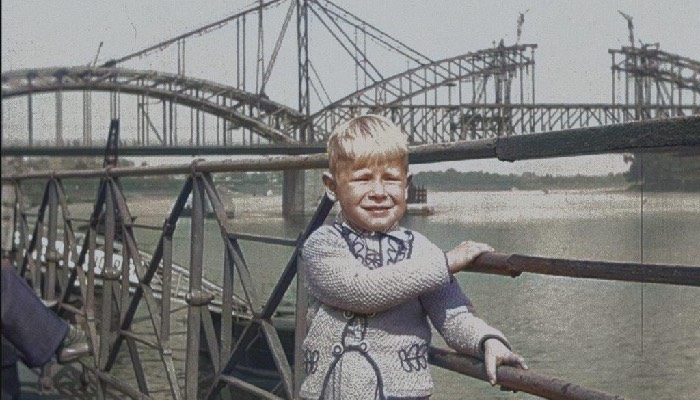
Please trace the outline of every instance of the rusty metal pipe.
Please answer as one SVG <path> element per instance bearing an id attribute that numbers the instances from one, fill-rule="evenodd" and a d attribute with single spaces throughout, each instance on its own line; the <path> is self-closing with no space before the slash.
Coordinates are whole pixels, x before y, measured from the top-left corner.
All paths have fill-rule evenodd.
<path id="1" fill-rule="evenodd" d="M 553 377 L 542 375 L 531 371 L 508 366 L 500 366 L 497 370 L 497 381 L 500 386 L 505 389 L 521 391 L 545 398 L 556 400 L 620 400 L 624 397 L 609 394 L 598 390 L 587 388 Z M 481 380 L 488 381 L 483 362 L 475 358 L 460 354 L 448 349 L 430 346 L 429 351 L 429 359 L 431 364 Z"/>

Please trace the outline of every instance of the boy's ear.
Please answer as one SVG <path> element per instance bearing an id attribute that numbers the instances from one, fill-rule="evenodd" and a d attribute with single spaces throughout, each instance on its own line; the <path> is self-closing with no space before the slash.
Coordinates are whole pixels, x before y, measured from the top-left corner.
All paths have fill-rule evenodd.
<path id="1" fill-rule="evenodd" d="M 335 192 L 336 192 L 336 183 L 331 173 L 329 172 L 324 172 L 322 176 L 322 180 L 325 187 L 326 195 L 332 202 L 337 200 Z"/>
<path id="2" fill-rule="evenodd" d="M 413 174 L 409 172 L 407 175 L 407 180 L 405 192 L 404 194 L 405 200 L 408 200 L 408 187 L 410 186 L 413 176 Z"/>

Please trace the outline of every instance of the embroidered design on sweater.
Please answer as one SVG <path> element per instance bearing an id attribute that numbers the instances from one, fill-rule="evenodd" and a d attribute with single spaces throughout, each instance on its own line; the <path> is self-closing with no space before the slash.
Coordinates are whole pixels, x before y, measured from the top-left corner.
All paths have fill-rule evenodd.
<path id="1" fill-rule="evenodd" d="M 374 388 L 367 388 L 370 392 L 374 392 L 374 399 L 386 399 L 382 375 L 377 363 L 372 357 L 370 349 L 365 339 L 369 316 L 345 311 L 344 316 L 348 321 L 343 330 L 340 343 L 334 344 L 332 348 L 333 359 L 323 380 L 321 397 L 342 398 L 342 385 L 335 381 L 342 378 L 343 357 L 351 353 L 361 355 L 369 368 L 374 374 Z M 373 269 L 396 263 L 411 257 L 414 236 L 408 229 L 400 233 L 406 236 L 404 240 L 393 235 L 380 232 L 375 233 L 377 241 L 372 240 L 368 243 L 369 235 L 356 232 L 341 223 L 335 222 L 333 226 L 345 240 L 351 253 L 367 267 Z M 402 368 L 408 372 L 417 371 L 427 368 L 427 345 L 421 346 L 417 344 L 406 349 L 398 350 Z M 312 352 L 308 350 L 305 354 L 305 364 L 308 373 L 316 373 L 316 364 L 312 358 L 317 351 Z M 334 393 L 325 392 L 331 386 Z"/>
<path id="2" fill-rule="evenodd" d="M 305 373 L 308 375 L 313 374 L 317 371 L 319 358 L 319 350 L 304 350 L 304 363 Z"/>
<path id="3" fill-rule="evenodd" d="M 383 392 L 383 381 L 381 373 L 377 364 L 368 353 L 369 349 L 368 345 L 365 340 L 367 325 L 367 316 L 363 315 L 352 315 L 345 327 L 342 334 L 341 342 L 333 345 L 332 352 L 334 358 L 324 379 L 320 398 L 325 399 L 329 395 L 326 390 L 329 386 L 329 381 L 339 379 L 342 375 L 342 361 L 344 356 L 351 353 L 359 354 L 363 357 L 367 364 L 363 369 L 369 368 L 373 372 L 375 377 L 374 384 L 374 398 L 382 400 L 387 399 Z M 339 381 L 331 386 L 335 389 L 331 398 L 342 398 L 342 393 L 338 392 L 342 387 Z M 369 387 L 368 390 L 373 391 Z"/>
<path id="4" fill-rule="evenodd" d="M 395 264 L 395 263 L 411 257 L 414 236 L 411 231 L 405 230 L 406 240 L 402 240 L 392 235 L 381 232 L 374 233 L 379 236 L 379 249 L 373 249 L 368 246 L 366 236 L 362 234 L 357 233 L 348 227 L 337 222 L 332 225 L 341 235 L 345 240 L 348 245 L 349 249 L 355 258 L 360 260 L 366 266 L 371 269 L 375 269 L 385 265 Z M 386 245 L 386 264 L 384 261 L 383 245 Z"/>
<path id="5" fill-rule="evenodd" d="M 428 347 L 427 343 L 414 343 L 398 351 L 398 354 L 403 370 L 407 372 L 419 371 L 428 368 L 428 361 L 427 357 Z"/>

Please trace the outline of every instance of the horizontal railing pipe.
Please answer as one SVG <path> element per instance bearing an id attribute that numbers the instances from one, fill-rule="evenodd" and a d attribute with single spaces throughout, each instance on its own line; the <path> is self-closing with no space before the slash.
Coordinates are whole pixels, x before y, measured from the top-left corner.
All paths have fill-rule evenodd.
<path id="1" fill-rule="evenodd" d="M 415 164 L 462 160 L 495 158 L 504 161 L 511 161 L 633 151 L 665 150 L 700 146 L 700 116 L 690 116 L 587 128 L 571 129 L 545 133 L 477 140 L 415 146 L 409 149 L 409 161 Z M 155 166 L 121 167 L 87 170 L 47 171 L 2 175 L 2 181 L 30 179 L 69 178 L 93 178 L 134 176 L 179 175 L 200 172 L 271 171 L 328 168 L 327 154 L 264 157 L 249 159 L 218 161 L 196 161 L 189 164 Z"/>
<path id="2" fill-rule="evenodd" d="M 144 224 L 134 223 L 129 224 L 134 228 L 138 228 L 150 230 L 154 230 L 158 231 L 162 230 L 162 226 Z M 84 218 L 76 218 L 74 217 L 70 220 L 77 222 L 90 223 L 90 219 Z M 131 216 L 135 219 L 137 217 L 133 216 Z M 26 214 L 29 215 L 31 214 Z"/>
<path id="3" fill-rule="evenodd" d="M 230 145 L 224 146 L 212 144 L 211 145 L 193 146 L 185 145 L 181 146 L 169 145 L 121 145 L 118 150 L 120 156 L 151 156 L 155 155 L 164 156 L 202 156 L 206 155 L 229 156 L 291 155 L 326 153 L 326 145 L 285 145 L 281 144 L 267 145 Z M 89 147 L 77 145 L 71 146 L 31 145 L 3 145 L 0 151 L 1 156 L 43 156 L 60 157 L 83 156 L 104 156 L 105 150 L 104 146 L 94 146 Z"/>
<path id="4" fill-rule="evenodd" d="M 629 263 L 598 261 L 548 258 L 513 254 L 485 253 L 478 257 L 467 271 L 510 276 L 515 277 L 524 272 L 560 276 L 634 282 L 655 283 L 694 286 L 700 286 L 700 266 L 691 266 Z"/>
<path id="5" fill-rule="evenodd" d="M 241 233 L 232 234 L 236 239 L 263 243 L 270 244 L 288 246 L 292 246 L 292 247 L 297 245 L 297 240 L 293 239 L 283 238 L 271 236 L 266 236 L 249 234 Z"/>
<path id="6" fill-rule="evenodd" d="M 504 389 L 521 391 L 545 398 L 556 400 L 621 400 L 623 397 L 610 394 L 590 388 L 586 388 L 558 378 L 542 375 L 528 370 L 502 365 L 497 370 L 497 384 Z M 481 380 L 488 381 L 483 362 L 475 358 L 460 354 L 447 349 L 431 346 L 429 350 L 429 359 L 431 364 Z"/>

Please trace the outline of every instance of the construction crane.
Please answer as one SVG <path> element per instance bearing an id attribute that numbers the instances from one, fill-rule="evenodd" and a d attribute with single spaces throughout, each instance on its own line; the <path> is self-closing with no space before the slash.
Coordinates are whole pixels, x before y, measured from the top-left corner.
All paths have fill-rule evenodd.
<path id="1" fill-rule="evenodd" d="M 525 15 L 526 14 L 531 10 L 529 9 L 524 12 L 520 12 L 519 15 L 517 22 L 517 29 L 516 44 L 519 44 L 522 32 L 522 27 L 524 23 L 525 17 L 524 19 Z"/>
<path id="2" fill-rule="evenodd" d="M 617 12 L 627 20 L 627 22 L 629 33 L 629 39 L 631 47 L 634 47 L 634 34 L 633 17 L 619 10 Z"/>

